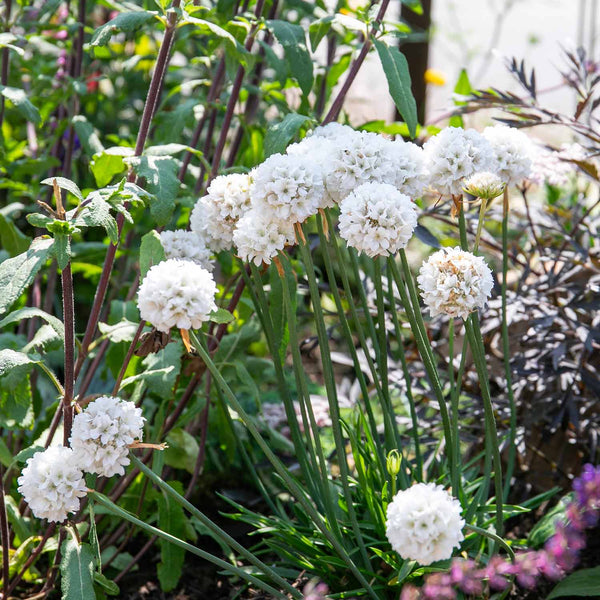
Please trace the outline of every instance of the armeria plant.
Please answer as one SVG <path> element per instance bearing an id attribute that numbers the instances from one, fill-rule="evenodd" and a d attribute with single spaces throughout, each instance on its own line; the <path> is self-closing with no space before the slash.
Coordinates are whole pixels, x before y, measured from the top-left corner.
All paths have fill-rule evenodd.
<path id="1" fill-rule="evenodd" d="M 3 597 L 41 583 L 34 597 L 51 595 L 59 572 L 64 599 L 116 596 L 125 577 L 157 543 L 161 551 L 156 573 L 164 591 L 175 589 L 191 554 L 273 598 L 397 598 L 433 581 L 426 575 L 457 566 L 451 556 L 460 553 L 487 565 L 511 563 L 517 543 L 505 538 L 507 518 L 537 508 L 553 490 L 516 505 L 508 504 L 516 461 L 517 413 L 512 390 L 507 313 L 510 190 L 540 176 L 532 167 L 539 154 L 526 134 L 500 124 L 480 132 L 458 125 L 427 133 L 418 126 L 406 61 L 395 44 L 410 31 L 388 14 L 388 0 L 365 5 L 264 1 L 102 3 L 92 8 L 81 0 L 76 10 L 53 3 L 5 5 L 1 77 L 2 189 L 7 202 L 0 215 L 3 260 L 0 264 L 0 425 L 9 434 L 0 446 Z M 379 58 L 403 123 L 371 123 L 359 130 L 342 123 L 344 99 L 371 49 Z M 510 406 L 509 428 L 499 435 L 481 324 L 492 292 L 500 298 L 502 352 Z M 212 493 L 209 501 L 250 526 L 257 543 L 235 538 L 199 493 L 233 472 L 260 497 L 260 510 L 230 495 Z M 477 402 L 483 413 L 482 445 L 475 453 L 462 432 L 466 371 L 474 369 L 478 379 Z M 422 261 L 423 241 L 438 248 L 439 242 L 422 223 L 436 201 L 453 226 L 455 238 Z M 489 206 L 502 203 L 501 240 L 494 245 L 485 232 Z M 442 357 L 432 342 L 432 323 L 447 327 L 448 352 Z M 504 569 L 503 598 L 524 570 Z M 340 361 L 352 372 L 350 393 L 341 385 Z M 423 145 L 402 139 L 419 135 L 434 134 Z M 499 248 L 500 265 L 482 251 Z M 562 576 L 568 567 L 557 561 L 552 577 Z M 591 470 L 583 482 L 598 481 Z M 446 591 L 458 582 L 443 579 Z"/>

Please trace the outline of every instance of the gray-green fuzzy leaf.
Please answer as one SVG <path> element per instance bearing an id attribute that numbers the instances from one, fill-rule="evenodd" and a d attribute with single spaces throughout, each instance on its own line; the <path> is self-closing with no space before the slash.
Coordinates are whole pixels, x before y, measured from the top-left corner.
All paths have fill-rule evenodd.
<path id="1" fill-rule="evenodd" d="M 297 134 L 300 129 L 306 122 L 311 120 L 310 117 L 296 113 L 288 113 L 282 121 L 269 128 L 265 137 L 264 145 L 265 157 L 269 156 L 276 153 L 283 153 L 289 143 Z"/>
<path id="2" fill-rule="evenodd" d="M 14 303 L 33 281 L 37 273 L 49 257 L 54 241 L 50 238 L 41 238 L 35 238 L 27 251 L 13 258 L 3 261 L 0 265 L 0 314 L 4 313 Z"/>
<path id="3" fill-rule="evenodd" d="M 90 42 L 90 46 L 102 46 L 107 44 L 110 40 L 113 34 L 121 32 L 130 32 L 140 27 L 155 17 L 157 13 L 154 11 L 132 11 L 121 13 L 107 23 L 96 30 Z"/>
<path id="4" fill-rule="evenodd" d="M 62 559 L 60 564 L 61 580 L 62 600 L 93 600 L 97 597 L 94 590 L 93 567 L 93 553 L 91 547 L 86 543 L 79 544 L 74 539 L 70 538 L 64 542 L 61 549 L 62 553 Z"/>
<path id="5" fill-rule="evenodd" d="M 28 98 L 24 90 L 17 88 L 1 85 L 0 86 L 0 94 L 10 101 L 27 120 L 35 124 L 39 124 L 41 121 L 41 117 L 39 111 L 31 102 Z"/>

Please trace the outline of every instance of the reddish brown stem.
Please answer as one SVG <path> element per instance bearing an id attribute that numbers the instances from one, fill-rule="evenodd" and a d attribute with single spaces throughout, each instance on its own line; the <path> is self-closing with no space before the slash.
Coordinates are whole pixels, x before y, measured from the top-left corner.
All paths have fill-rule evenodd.
<path id="1" fill-rule="evenodd" d="M 135 147 L 135 156 L 141 156 L 147 139 L 152 119 L 156 110 L 158 94 L 166 71 L 174 38 L 177 16 L 175 11 L 171 11 L 168 18 L 165 33 L 149 88 Z M 102 306 L 110 279 L 117 249 L 117 245 L 110 244 L 105 259 L 101 276 L 92 307 L 90 315 L 75 368 L 75 377 L 79 375 L 90 344 L 96 331 Z M 117 225 L 120 238 L 124 222 L 123 214 L 119 214 L 117 218 Z M 172 8 L 179 8 L 181 0 L 173 0 Z M 133 170 L 127 178 L 131 183 L 136 179 Z"/>
<path id="2" fill-rule="evenodd" d="M 9 558 L 10 542 L 9 527 L 5 503 L 5 497 L 3 477 L 4 474 L 2 465 L 0 465 L 0 532 L 2 547 L 2 580 L 3 598 L 8 598 L 9 580 Z"/>
<path id="3" fill-rule="evenodd" d="M 62 271 L 61 277 L 62 281 L 63 303 L 63 319 L 65 330 L 64 373 L 64 394 L 62 402 L 63 412 L 63 423 L 64 431 L 63 442 L 64 446 L 68 446 L 72 423 L 73 415 L 73 409 L 72 405 L 74 385 L 74 364 L 75 344 L 74 337 L 75 333 L 74 312 L 74 304 L 73 283 L 70 262 Z"/>
<path id="4" fill-rule="evenodd" d="M 364 42 L 358 57 L 354 60 L 350 68 L 349 74 L 344 82 L 323 122 L 325 124 L 336 120 L 338 117 L 348 92 L 358 73 L 372 45 L 371 37 L 367 37 Z M 381 22 L 389 5 L 389 0 L 383 0 L 375 20 L 374 24 L 378 26 Z"/>
<path id="5" fill-rule="evenodd" d="M 136 332 L 128 350 L 127 354 L 118 376 L 113 389 L 113 396 L 116 396 L 119 390 L 121 383 L 130 361 L 132 357 L 136 346 L 145 325 L 145 321 L 141 321 Z"/>

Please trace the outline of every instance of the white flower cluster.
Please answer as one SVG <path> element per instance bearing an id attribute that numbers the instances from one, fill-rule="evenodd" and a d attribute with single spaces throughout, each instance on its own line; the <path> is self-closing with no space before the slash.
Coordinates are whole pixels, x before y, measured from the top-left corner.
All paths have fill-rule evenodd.
<path id="1" fill-rule="evenodd" d="M 175 231 L 165 231 L 161 232 L 160 237 L 161 243 L 165 251 L 166 259 L 178 259 L 191 261 L 212 272 L 214 266 L 211 260 L 211 251 L 193 231 L 179 230 Z"/>
<path id="2" fill-rule="evenodd" d="M 35 454 L 28 459 L 21 475 L 18 479 L 18 491 L 22 495 L 37 518 L 58 522 L 64 521 L 69 513 L 77 512 L 80 507 L 80 498 L 86 495 L 86 488 L 82 472 L 72 449 L 61 446 L 54 446 Z"/>
<path id="3" fill-rule="evenodd" d="M 429 139 L 424 146 L 425 157 L 429 175 L 429 185 L 443 195 L 458 195 L 462 194 L 463 181 L 478 172 L 496 172 L 498 164 L 492 146 L 484 136 L 474 130 L 451 127 L 447 127 L 435 136 Z"/>
<path id="4" fill-rule="evenodd" d="M 528 179 L 533 183 L 540 185 L 547 183 L 551 185 L 558 186 L 565 185 L 568 181 L 569 177 L 575 170 L 573 163 L 569 162 L 572 159 L 573 153 L 566 149 L 560 151 L 551 151 L 541 146 L 536 148 L 536 150 L 533 155 L 531 171 Z M 581 160 L 578 156 L 575 160 Z"/>
<path id="5" fill-rule="evenodd" d="M 441 249 L 430 256 L 423 264 L 417 279 L 425 304 L 428 308 L 432 317 L 443 314 L 453 317 L 459 317 L 466 318 L 473 311 L 484 307 L 493 287 L 493 280 L 492 273 L 482 257 L 474 255 L 457 247 Z"/>
<path id="6" fill-rule="evenodd" d="M 125 401 L 115 397 L 104 396 L 98 398 L 92 402 L 80 413 L 76 415 L 73 421 L 72 432 L 69 440 L 83 471 L 108 477 L 124 474 L 124 467 L 130 463 L 128 456 L 129 451 L 128 446 L 136 440 L 142 441 L 144 420 L 141 408 L 137 408 L 133 402 Z"/>
<path id="7" fill-rule="evenodd" d="M 351 246 L 371 257 L 391 254 L 406 246 L 417 224 L 417 215 L 415 206 L 411 199 L 392 185 L 383 183 L 366 183 L 359 186 L 344 199 L 340 206 L 339 231 L 341 236 Z"/>
<path id="8" fill-rule="evenodd" d="M 505 184 L 510 185 L 520 183 L 529 176 L 531 169 L 532 142 L 528 136 L 520 130 L 503 125 L 484 128 L 483 135 L 491 145 L 497 163 L 496 173 Z"/>
<path id="9" fill-rule="evenodd" d="M 209 248 L 214 252 L 231 249 L 233 242 L 233 233 L 238 222 L 251 208 L 250 195 L 251 177 L 247 174 L 230 174 L 216 177 L 211 183 L 207 190 L 207 194 L 197 202 L 190 216 L 190 228 L 200 239 L 200 243 Z"/>
<path id="10" fill-rule="evenodd" d="M 173 326 L 182 329 L 198 328 L 209 318 L 209 314 L 217 309 L 215 302 L 217 288 L 212 274 L 194 262 L 175 259 L 169 259 L 151 267 L 142 281 L 138 293 L 138 306 L 141 318 L 149 322 L 159 331 L 168 332 Z"/>
<path id="11" fill-rule="evenodd" d="M 459 547 L 464 537 L 462 532 L 465 522 L 461 517 L 461 509 L 459 501 L 451 496 L 443 487 L 432 483 L 419 483 L 397 493 L 387 508 L 386 535 L 393 549 L 405 560 L 415 560 L 422 565 L 428 565 L 436 561 L 451 558 L 454 547 Z"/>
<path id="12" fill-rule="evenodd" d="M 144 419 L 139 408 L 132 402 L 106 396 L 94 400 L 80 413 L 75 416 L 69 441 L 72 447 L 52 446 L 43 451 L 35 453 L 27 462 L 18 481 L 18 489 L 36 517 L 62 523 L 69 514 L 77 512 L 80 507 L 80 500 L 87 492 L 83 472 L 95 473 L 107 477 L 124 474 L 124 467 L 130 463 L 128 456 L 129 447 L 134 441 L 142 439 Z"/>

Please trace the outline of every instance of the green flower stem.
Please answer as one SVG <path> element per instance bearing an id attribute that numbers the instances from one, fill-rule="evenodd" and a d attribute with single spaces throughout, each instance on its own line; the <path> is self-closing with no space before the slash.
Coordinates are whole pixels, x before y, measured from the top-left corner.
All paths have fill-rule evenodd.
<path id="1" fill-rule="evenodd" d="M 284 304 L 288 318 L 290 345 L 292 352 L 292 364 L 295 375 L 301 401 L 302 411 L 307 413 L 306 417 L 310 423 L 310 427 L 305 426 L 305 432 L 310 439 L 312 433 L 318 459 L 314 457 L 314 463 L 319 465 L 321 469 L 315 469 L 320 474 L 320 493 L 323 500 L 323 504 L 328 520 L 332 523 L 337 522 L 340 510 L 336 511 L 332 496 L 332 490 L 328 475 L 328 465 L 322 448 L 319 429 L 315 419 L 309 392 L 307 388 L 307 379 L 300 350 L 296 317 L 296 313 L 293 306 L 290 288 L 287 277 L 290 270 L 290 264 L 286 259 L 285 266 L 286 274 L 282 279 Z M 296 452 L 302 451 L 296 448 Z"/>
<path id="2" fill-rule="evenodd" d="M 412 393 L 411 376 L 409 371 L 404 348 L 403 336 L 397 313 L 395 309 L 396 298 L 394 292 L 394 288 L 391 284 L 393 278 L 391 274 L 388 274 L 388 292 L 391 316 L 394 326 L 399 348 L 399 356 L 404 379 L 406 383 L 406 395 L 408 400 L 412 425 L 412 433 L 414 448 L 416 468 L 412 469 L 413 476 L 418 482 L 423 481 L 423 462 L 420 444 L 418 420 L 414 398 Z"/>
<path id="3" fill-rule="evenodd" d="M 323 228 L 322 215 L 318 214 L 317 218 L 321 247 L 327 275 L 331 290 L 338 313 L 344 336 L 347 342 L 348 348 L 352 358 L 356 374 L 361 390 L 369 424 L 370 430 L 365 429 L 365 435 L 370 437 L 370 442 L 377 450 L 380 471 L 384 478 L 386 472 L 385 463 L 385 453 L 380 443 L 374 443 L 373 436 L 377 436 L 377 426 L 374 415 L 367 383 L 358 357 L 349 323 L 345 313 L 344 308 L 336 280 L 329 245 L 337 246 L 337 240 L 333 237 L 331 243 L 327 241 Z M 364 336 L 356 311 L 345 270 L 341 267 L 342 282 L 352 317 L 359 336 Z M 343 264 L 339 259 L 338 265 Z"/>
<path id="4" fill-rule="evenodd" d="M 261 307 L 263 329 L 265 333 L 272 357 L 279 391 L 283 402 L 293 443 L 297 453 L 297 457 L 303 476 L 313 498 L 321 498 L 317 491 L 319 485 L 315 480 L 315 472 L 317 468 L 315 464 L 311 465 L 308 459 L 304 442 L 290 394 L 285 379 L 284 370 L 270 314 L 270 308 L 262 284 L 261 274 L 257 267 L 251 262 L 252 286 L 255 291 L 255 299 Z"/>
<path id="5" fill-rule="evenodd" d="M 131 453 L 132 461 L 150 480 L 191 514 L 196 517 L 199 521 L 219 539 L 231 547 L 252 564 L 261 569 L 264 574 L 267 575 L 280 586 L 295 597 L 298 597 L 298 590 L 291 585 L 282 577 L 262 561 L 253 553 L 240 544 L 173 488 L 156 473 Z"/>
<path id="6" fill-rule="evenodd" d="M 385 309 L 381 270 L 381 259 L 378 257 L 373 260 L 374 268 L 374 281 L 376 290 L 378 347 L 378 364 L 382 385 L 383 397 L 384 432 L 386 443 L 386 451 L 388 452 L 394 449 L 401 450 L 401 439 L 399 434 L 389 391 L 388 367 L 387 336 L 385 321 Z"/>
<path id="7" fill-rule="evenodd" d="M 455 335 L 454 318 L 450 317 L 448 325 L 449 328 L 448 333 L 449 348 L 448 367 L 448 376 L 450 384 L 451 410 L 451 417 L 454 428 L 454 440 L 453 452 L 454 456 L 460 456 L 459 416 L 459 396 L 456 392 L 457 382 L 455 382 L 454 367 L 454 347 Z M 461 487 L 460 484 L 460 477 L 457 469 L 452 472 L 453 479 L 459 475 L 458 479 L 453 480 L 452 484 L 454 489 L 460 494 Z"/>
<path id="8" fill-rule="evenodd" d="M 112 502 L 107 496 L 98 492 L 91 490 L 87 494 L 114 515 L 126 520 L 152 535 L 158 536 L 175 545 L 212 563 L 224 570 L 233 574 L 249 582 L 270 594 L 275 598 L 283 600 L 287 599 L 288 595 L 282 593 L 260 579 L 254 576 L 242 569 L 194 546 L 139 519 Z M 303 597 L 299 590 L 292 588 L 291 596 L 299 600 Z M 292 586 L 286 585 L 286 589 Z"/>
<path id="9" fill-rule="evenodd" d="M 488 538 L 492 540 L 500 546 L 505 549 L 511 560 L 513 562 L 515 558 L 515 554 L 512 548 L 508 545 L 506 541 L 499 536 L 487 530 L 473 525 L 467 524 L 465 528 L 477 534 Z"/>
<path id="10" fill-rule="evenodd" d="M 476 236 L 474 246 L 474 254 L 477 254 L 479 246 L 480 238 L 486 210 L 487 206 L 487 199 L 481 199 L 481 202 L 478 222 Z"/>
<path id="11" fill-rule="evenodd" d="M 324 379 L 332 423 L 332 428 L 340 472 L 340 477 L 348 512 L 355 538 L 358 543 L 365 568 L 371 568 L 369 559 L 354 508 L 354 503 L 349 482 L 349 473 L 345 445 L 340 422 L 340 417 L 335 378 L 332 365 L 328 337 L 321 305 L 321 299 L 310 250 L 306 241 L 302 238 L 298 244 L 306 271 L 317 331 Z"/>
<path id="12" fill-rule="evenodd" d="M 251 419 L 241 405 L 207 352 L 202 345 L 194 332 L 190 329 L 190 337 L 197 351 L 214 378 L 216 383 L 222 390 L 229 404 L 239 415 L 246 427 L 287 487 L 289 491 L 312 519 L 314 524 L 322 533 L 369 595 L 373 600 L 379 600 L 377 594 L 353 561 L 340 541 L 327 527 L 322 517 L 315 508 L 310 498 L 295 479 L 291 475 L 286 467 L 271 449 L 268 443 L 264 440 Z"/>
<path id="13" fill-rule="evenodd" d="M 487 446 L 487 453 L 491 453 L 493 459 L 496 509 L 496 531 L 499 536 L 503 534 L 503 490 L 501 457 L 498 445 L 497 432 L 489 386 L 488 375 L 485 353 L 476 314 L 473 313 L 464 321 L 469 341 L 471 347 L 480 384 L 484 409 Z"/>
<path id="14" fill-rule="evenodd" d="M 440 408 L 446 446 L 446 452 L 450 467 L 451 479 L 452 483 L 457 480 L 456 470 L 460 469 L 459 458 L 454 456 L 454 437 L 447 406 L 433 353 L 424 324 L 419 301 L 416 289 L 404 250 L 400 250 L 404 279 L 400 274 L 397 264 L 391 257 L 388 261 L 403 304 L 427 374 Z M 459 492 L 453 487 L 453 494 L 455 495 Z"/>
<path id="15" fill-rule="evenodd" d="M 508 261 L 508 225 L 509 203 L 508 191 L 505 187 L 503 198 L 502 241 L 502 272 L 501 295 L 501 307 L 502 311 L 501 330 L 503 349 L 503 358 L 505 374 L 510 410 L 510 425 L 509 436 L 508 457 L 504 490 L 503 498 L 506 502 L 510 489 L 511 481 L 515 466 L 516 456 L 516 442 L 517 414 L 512 382 L 512 377 L 510 363 L 510 348 L 507 315 L 507 283 Z"/>

